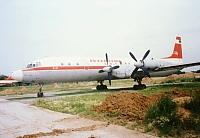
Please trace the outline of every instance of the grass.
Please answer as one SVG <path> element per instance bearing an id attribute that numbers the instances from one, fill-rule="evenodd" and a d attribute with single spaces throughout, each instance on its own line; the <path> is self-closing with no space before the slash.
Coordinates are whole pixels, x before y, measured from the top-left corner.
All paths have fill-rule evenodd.
<path id="1" fill-rule="evenodd" d="M 73 83 L 62 83 L 56 84 L 58 83 L 52 84 L 47 84 L 43 86 L 43 91 L 46 92 L 57 92 L 69 90 L 78 90 L 82 89 L 83 90 L 88 90 L 96 84 L 94 82 L 90 83 L 86 83 L 86 82 L 84 83 L 79 83 L 81 84 Z M 7 87 L 0 87 L 0 96 L 9 95 L 18 95 L 26 93 L 37 93 L 39 90 L 39 86 L 37 85 L 33 85 L 29 86 L 23 86 Z M 89 85 L 86 85 L 87 84 Z"/>
<path id="2" fill-rule="evenodd" d="M 94 82 L 88 82 L 70 83 L 63 83 L 45 84 L 43 87 L 43 91 L 46 92 L 58 92 L 62 91 L 77 90 L 82 92 L 86 91 L 90 91 L 92 88 L 96 88 L 97 82 L 93 81 Z M 24 86 L 6 87 L 0 87 L 0 96 L 11 95 L 20 95 L 26 93 L 37 93 L 39 90 L 39 86 L 37 85 L 32 85 L 28 86 Z M 133 81 L 130 79 L 126 79 L 122 80 L 113 80 L 112 83 L 112 87 L 125 87 L 132 86 Z M 108 81 L 105 81 L 105 83 L 108 87 L 109 86 Z"/>
<path id="3" fill-rule="evenodd" d="M 41 99 L 39 100 L 34 104 L 40 107 L 46 108 L 51 110 L 60 112 L 64 113 L 77 114 L 81 116 L 86 116 L 90 118 L 90 117 L 94 118 L 98 116 L 98 115 L 93 109 L 94 106 L 99 104 L 105 99 L 107 95 L 110 95 L 107 93 L 97 93 L 89 95 L 73 96 L 65 97 L 55 101 L 56 100 L 47 100 Z"/>
<path id="4" fill-rule="evenodd" d="M 174 83 L 187 82 L 200 82 L 200 78 L 180 78 L 173 80 L 168 80 L 164 82 L 166 83 Z"/>
<path id="5" fill-rule="evenodd" d="M 173 90 L 175 91 L 180 90 L 178 91 L 189 92 L 194 91 L 196 89 L 200 89 L 200 82 L 192 82 L 188 83 L 173 84 L 172 86 L 172 84 L 168 84 L 160 85 L 150 86 L 145 89 L 140 91 L 142 93 L 145 95 L 149 95 L 158 93 L 163 92 L 169 92 Z"/>

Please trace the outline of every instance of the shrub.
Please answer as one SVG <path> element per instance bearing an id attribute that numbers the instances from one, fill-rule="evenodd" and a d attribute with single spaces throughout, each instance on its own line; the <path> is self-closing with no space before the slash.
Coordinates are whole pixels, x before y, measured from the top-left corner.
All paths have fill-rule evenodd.
<path id="1" fill-rule="evenodd" d="M 183 122 L 184 126 L 183 126 L 185 130 L 194 130 L 195 133 L 199 134 L 200 132 L 200 116 L 198 115 L 191 115 L 190 118 L 184 119 Z"/>
<path id="2" fill-rule="evenodd" d="M 193 130 L 197 133 L 200 133 L 200 92 L 196 91 L 198 92 L 195 92 L 192 96 L 192 98 L 190 102 L 185 104 L 185 108 L 190 110 L 192 113 L 192 114 L 189 119 L 184 120 L 184 128 L 187 130 Z"/>
<path id="3" fill-rule="evenodd" d="M 150 124 L 148 123 L 152 123 L 154 127 L 158 129 L 160 132 L 160 134 L 169 134 L 173 131 L 178 129 L 176 128 L 180 128 L 180 121 L 176 113 L 177 106 L 175 102 L 172 101 L 172 99 L 166 96 L 164 97 L 162 97 L 159 102 L 150 108 L 147 112 L 145 116 L 145 123 Z"/>
<path id="4" fill-rule="evenodd" d="M 195 114 L 200 114 L 200 92 L 195 92 L 192 96 L 192 98 L 190 102 L 185 104 L 185 108 L 191 110 L 192 113 Z"/>

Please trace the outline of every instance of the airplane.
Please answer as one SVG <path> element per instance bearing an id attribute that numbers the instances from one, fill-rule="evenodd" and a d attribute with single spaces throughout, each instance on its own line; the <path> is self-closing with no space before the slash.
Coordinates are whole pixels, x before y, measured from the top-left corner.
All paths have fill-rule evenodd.
<path id="1" fill-rule="evenodd" d="M 103 84 L 104 80 L 108 80 L 111 86 L 111 80 L 118 79 L 126 79 L 131 78 L 139 84 L 132 87 L 135 89 L 142 89 L 146 88 L 146 84 L 142 84 L 142 79 L 145 77 L 163 77 L 171 75 L 185 68 L 200 65 L 200 62 L 185 64 L 182 63 L 183 58 L 182 49 L 181 37 L 177 35 L 176 39 L 173 52 L 170 56 L 164 58 L 158 59 L 150 58 L 152 59 L 146 59 L 151 51 L 149 50 L 146 52 L 141 60 L 136 59 L 136 58 L 132 52 L 128 52 L 132 58 L 124 60 L 120 59 L 109 59 L 107 52 L 105 55 L 105 59 L 93 58 L 79 58 L 57 57 L 53 57 L 40 59 L 29 63 L 25 69 L 14 71 L 11 77 L 20 82 L 33 83 L 40 84 L 41 87 L 39 92 L 37 94 L 38 97 L 43 97 L 42 86 L 44 83 L 65 82 L 95 81 L 97 81 L 100 83 L 96 87 L 97 90 L 106 90 L 107 86 Z"/>

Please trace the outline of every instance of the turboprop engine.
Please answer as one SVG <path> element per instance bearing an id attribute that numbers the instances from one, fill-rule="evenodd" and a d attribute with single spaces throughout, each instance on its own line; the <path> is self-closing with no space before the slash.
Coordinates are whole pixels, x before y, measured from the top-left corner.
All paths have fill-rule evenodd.
<path id="1" fill-rule="evenodd" d="M 107 66 L 105 67 L 101 70 L 99 70 L 99 73 L 107 72 L 108 74 L 108 78 L 110 86 L 111 85 L 112 75 L 113 70 L 118 69 L 119 68 L 118 64 L 117 66 L 112 66 L 110 65 L 109 67 L 108 63 L 109 59 L 108 61 L 108 56 L 106 52 L 106 56 L 105 54 L 106 58 L 106 60 Z"/>

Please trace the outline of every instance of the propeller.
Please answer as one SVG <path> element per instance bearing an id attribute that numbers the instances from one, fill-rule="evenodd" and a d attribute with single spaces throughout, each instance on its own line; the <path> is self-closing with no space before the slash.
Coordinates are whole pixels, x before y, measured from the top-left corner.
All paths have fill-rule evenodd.
<path id="1" fill-rule="evenodd" d="M 107 72 L 108 73 L 108 77 L 109 83 L 111 86 L 112 75 L 112 71 L 119 68 L 119 66 L 118 65 L 114 66 L 109 65 L 109 62 L 107 53 L 105 54 L 106 58 L 106 65 L 108 65 L 101 70 L 99 70 L 99 73 Z"/>
<path id="2" fill-rule="evenodd" d="M 132 79 L 136 73 L 137 73 L 138 69 L 142 69 L 145 75 L 149 77 L 150 77 L 150 75 L 148 71 L 144 66 L 144 60 L 146 59 L 150 52 L 150 50 L 146 51 L 146 52 L 143 57 L 141 61 L 140 59 L 139 62 L 131 52 L 129 52 L 130 56 L 137 62 L 134 64 L 136 68 L 134 69 L 131 75 Z"/>

